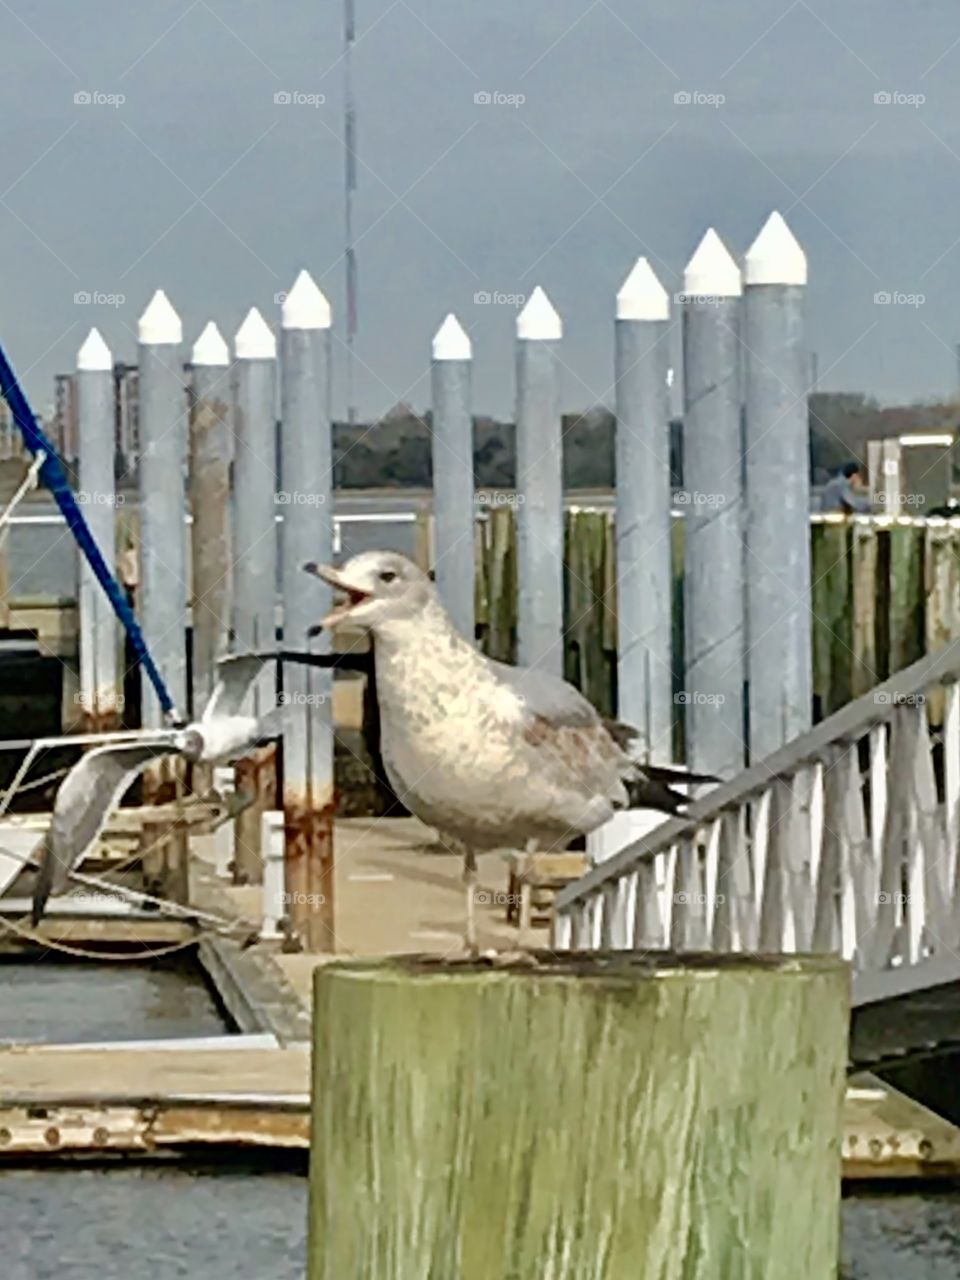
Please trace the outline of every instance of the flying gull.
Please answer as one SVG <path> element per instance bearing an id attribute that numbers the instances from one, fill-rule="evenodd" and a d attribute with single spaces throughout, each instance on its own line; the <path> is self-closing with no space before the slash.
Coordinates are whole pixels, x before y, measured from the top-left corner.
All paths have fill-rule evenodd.
<path id="1" fill-rule="evenodd" d="M 179 755 L 193 763 L 219 763 L 239 759 L 262 739 L 274 736 L 274 712 L 260 719 L 242 712 L 243 703 L 266 658 L 245 655 L 220 663 L 216 686 L 199 720 L 182 727 L 140 733 L 136 738 L 93 747 L 70 769 L 57 791 L 51 822 L 38 850 L 39 868 L 34 887 L 32 916 L 35 926 L 41 919 L 49 896 L 64 892 L 72 869 L 77 866 L 102 831 L 110 815 L 134 780 L 151 762 L 166 755 Z"/>
<path id="2" fill-rule="evenodd" d="M 466 888 L 468 950 L 476 948 L 474 906 L 477 852 L 499 848 L 556 849 L 596 829 L 624 807 L 650 808 L 674 814 L 687 800 L 671 783 L 717 781 L 705 776 L 636 762 L 625 749 L 631 730 L 607 724 L 574 686 L 537 669 L 510 666 L 487 658 L 455 629 L 428 575 L 409 559 L 394 552 L 370 551 L 353 557 L 340 569 L 314 564 L 303 566 L 344 597 L 316 628 L 360 627 L 373 635 L 383 763 L 392 788 L 407 808 L 463 853 Z"/>

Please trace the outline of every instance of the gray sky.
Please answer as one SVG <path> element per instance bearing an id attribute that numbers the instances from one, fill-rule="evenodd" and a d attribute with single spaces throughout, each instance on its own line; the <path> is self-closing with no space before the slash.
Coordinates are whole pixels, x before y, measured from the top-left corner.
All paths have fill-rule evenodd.
<path id="1" fill-rule="evenodd" d="M 950 394 L 956 381 L 953 345 L 960 337 L 960 10 L 951 0 L 846 0 L 845 4 L 743 0 L 710 6 L 686 0 L 489 0 L 470 6 L 443 0 L 357 0 L 356 77 L 359 125 L 360 409 L 379 414 L 400 398 L 426 406 L 429 340 L 447 310 L 455 310 L 475 341 L 477 411 L 511 413 L 513 308 L 476 304 L 475 292 L 527 293 L 540 282 L 565 318 L 564 405 L 570 411 L 610 398 L 613 295 L 637 255 L 647 253 L 672 293 L 703 230 L 713 223 L 735 253 L 742 253 L 772 208 L 779 206 L 810 255 L 810 339 L 827 389 L 862 389 L 885 400 Z M 307 265 L 330 297 L 343 334 L 341 5 L 338 0 L 157 0 L 137 6 L 126 0 L 0 0 L 0 146 L 0 337 L 41 409 L 51 400 L 53 372 L 70 368 L 89 325 L 98 324 L 117 357 L 134 359 L 136 319 L 155 287 L 164 287 L 181 314 L 189 343 L 212 317 L 230 338 L 250 304 L 277 320 L 274 298 Z M 81 291 L 125 295 L 122 306 L 74 304 Z M 326 95 L 322 106 L 274 104 L 277 92 Z M 525 95 L 521 105 L 476 105 L 475 93 Z M 875 305 L 879 290 L 924 297 L 921 304 Z M 126 96 L 121 105 L 74 103 L 82 91 Z M 720 106 L 674 103 L 681 91 L 725 97 Z M 876 93 L 924 96 L 923 103 L 874 103 Z M 340 349 L 335 406 L 342 413 L 345 383 Z"/>

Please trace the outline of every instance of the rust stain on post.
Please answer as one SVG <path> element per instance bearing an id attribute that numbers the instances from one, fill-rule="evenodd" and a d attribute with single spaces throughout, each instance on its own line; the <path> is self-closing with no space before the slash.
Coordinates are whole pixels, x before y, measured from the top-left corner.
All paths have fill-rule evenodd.
<path id="1" fill-rule="evenodd" d="M 236 793 L 245 803 L 235 822 L 234 853 L 234 882 L 238 884 L 260 884 L 263 879 L 263 865 L 261 849 L 261 815 L 276 806 L 276 748 L 271 745 L 256 750 L 236 763 L 235 770 Z"/>
<path id="2" fill-rule="evenodd" d="M 185 903 L 189 901 L 188 867 L 188 835 L 185 823 L 174 821 L 143 822 L 140 837 L 141 865 L 146 890 L 176 902 Z M 143 774 L 142 797 L 144 806 L 160 807 L 183 799 L 185 768 L 183 760 L 167 757 L 148 767 Z"/>
<path id="3" fill-rule="evenodd" d="M 308 951 L 333 953 L 336 949 L 335 940 L 334 846 L 333 837 L 334 803 L 317 808 L 301 793 L 294 793 L 288 788 L 285 795 L 285 856 L 287 909 L 291 927 Z"/>

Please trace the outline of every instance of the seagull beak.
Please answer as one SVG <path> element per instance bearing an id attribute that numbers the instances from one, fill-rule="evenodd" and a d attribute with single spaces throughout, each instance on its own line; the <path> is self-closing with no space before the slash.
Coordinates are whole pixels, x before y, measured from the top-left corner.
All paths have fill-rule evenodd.
<path id="1" fill-rule="evenodd" d="M 348 618 L 353 609 L 372 598 L 371 592 L 353 586 L 347 582 L 339 572 L 331 566 L 308 562 L 303 566 L 304 570 L 329 585 L 343 597 L 325 617 L 308 632 L 308 636 L 313 636 L 325 629 L 331 629 Z"/>

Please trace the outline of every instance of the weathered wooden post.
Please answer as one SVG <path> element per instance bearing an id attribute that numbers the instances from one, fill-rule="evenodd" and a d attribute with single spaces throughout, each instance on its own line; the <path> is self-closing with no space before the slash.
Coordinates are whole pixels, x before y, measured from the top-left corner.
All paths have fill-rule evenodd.
<path id="1" fill-rule="evenodd" d="M 780 214 L 774 211 L 747 252 L 744 273 L 745 444 L 746 469 L 746 619 L 750 760 L 761 760 L 809 728 L 812 722 L 812 667 L 809 432 L 807 400 L 809 364 L 804 331 L 804 309 L 807 275 L 806 256 Z"/>
<path id="2" fill-rule="evenodd" d="M 688 765 L 696 771 L 731 777 L 743 768 L 745 755 L 744 690 L 743 512 L 740 323 L 741 286 L 740 269 L 712 227 L 705 235 L 685 270 L 683 316 L 684 368 L 684 487 L 680 496 L 684 519 L 685 675 L 680 700 L 684 704 Z"/>
<path id="3" fill-rule="evenodd" d="M 142 626 L 157 666 L 178 709 L 183 713 L 187 704 L 185 633 L 187 606 L 186 538 L 185 531 L 186 408 L 181 359 L 182 323 L 162 290 L 157 291 L 139 321 L 139 401 L 141 456 L 139 469 L 141 566 L 140 606 Z M 143 681 L 143 727 L 160 727 L 164 721 L 160 705 L 150 682 Z"/>
<path id="4" fill-rule="evenodd" d="M 140 621 L 156 664 L 181 715 L 187 708 L 186 628 L 188 597 L 185 517 L 186 513 L 185 477 L 187 458 L 186 398 L 182 370 L 182 324 L 162 289 L 156 292 L 139 320 L 139 373 L 140 459 L 139 467 L 141 584 L 139 594 Z M 141 848 L 148 864 L 158 867 L 159 889 L 168 882 L 171 895 L 181 896 L 186 882 L 187 842 L 184 828 L 175 824 L 162 825 L 145 823 L 141 835 Z M 143 772 L 143 798 L 146 803 L 166 803 L 183 793 L 182 761 L 169 757 Z M 151 683 L 142 681 L 142 723 L 145 728 L 161 727 L 165 718 Z"/>
<path id="5" fill-rule="evenodd" d="M 237 652 L 275 647 L 277 586 L 276 481 L 276 339 L 258 310 L 252 307 L 235 336 L 235 367 L 233 499 L 232 538 L 233 551 L 232 632 Z M 276 804 L 275 747 L 257 748 L 236 765 L 237 791 L 253 800 L 238 816 L 235 826 L 234 876 L 238 883 L 261 883 L 263 871 L 260 849 L 262 813 Z M 267 663 L 250 696 L 250 712 L 261 716 L 276 706 L 276 680 L 274 666 Z"/>
<path id="6" fill-rule="evenodd" d="M 330 636 L 325 632 L 312 641 L 308 631 L 330 610 L 331 594 L 328 586 L 303 571 L 306 561 L 329 563 L 333 555 L 332 431 L 330 419 L 330 377 L 331 313 L 327 299 L 308 273 L 302 270 L 283 304 L 281 322 L 281 463 L 283 510 L 282 553 L 283 636 L 285 648 L 330 652 Z M 291 663 L 284 666 L 284 790 L 286 915 L 294 932 L 309 951 L 334 951 L 334 904 L 332 671 Z"/>
<path id="7" fill-rule="evenodd" d="M 562 321 L 541 287 L 537 286 L 517 318 L 516 433 L 517 469 L 517 573 L 519 586 L 517 621 L 517 655 L 519 664 L 538 667 L 561 677 L 563 671 L 563 512 L 562 423 L 559 398 L 559 370 L 557 345 L 562 336 Z"/>
<path id="8" fill-rule="evenodd" d="M 836 1280 L 838 1256 L 841 1118 L 848 1036 L 848 973 L 843 961 L 831 956 L 714 956 L 694 960 L 657 952 L 572 956 L 539 952 L 531 964 L 503 966 L 415 957 L 324 966 L 315 973 L 313 1125 L 308 1280 L 385 1280 L 431 1276 L 463 1280 L 637 1280 L 641 1277 L 723 1280 Z"/>
<path id="9" fill-rule="evenodd" d="M 436 556 L 434 564 L 438 591 L 457 629 L 470 639 L 474 638 L 474 585 L 475 579 L 474 524 L 475 520 L 471 378 L 472 350 L 469 338 L 454 315 L 449 313 L 434 338 L 432 348 L 432 459 Z"/>
<path id="10" fill-rule="evenodd" d="M 232 454 L 232 438 L 229 421 L 229 350 L 216 324 L 209 322 L 193 347 L 190 428 L 190 459 L 189 486 L 192 521 L 192 705 L 194 714 L 199 716 L 214 690 L 217 660 L 227 648 L 231 573 L 230 502 L 230 465 Z"/>
<path id="11" fill-rule="evenodd" d="M 672 615 L 671 508 L 669 368 L 669 297 L 646 259 L 640 257 L 617 295 L 615 340 L 616 430 L 616 542 L 618 649 L 618 716 L 638 730 L 646 759 L 667 764 L 673 760 Z"/>
<path id="12" fill-rule="evenodd" d="M 114 467 L 114 395 L 112 355 L 98 330 L 93 327 L 77 354 L 77 381 L 80 501 L 84 503 L 86 519 L 100 551 L 111 566 L 115 563 L 116 487 Z M 82 732 L 110 731 L 118 726 L 123 708 L 123 686 L 118 667 L 117 632 L 113 610 L 84 558 L 80 562 L 80 695 Z"/>

